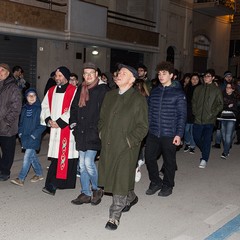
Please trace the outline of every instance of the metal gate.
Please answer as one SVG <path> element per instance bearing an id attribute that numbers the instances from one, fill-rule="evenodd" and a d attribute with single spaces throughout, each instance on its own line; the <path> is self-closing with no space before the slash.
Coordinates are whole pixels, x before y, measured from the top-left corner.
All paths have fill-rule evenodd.
<path id="1" fill-rule="evenodd" d="M 17 65 L 22 67 L 24 71 L 24 79 L 30 83 L 31 87 L 36 87 L 36 82 L 37 50 L 37 39 L 28 38 L 9 35 L 0 35 L 0 63 L 5 63 L 9 64 L 9 65 L 12 70 L 13 66 Z"/>

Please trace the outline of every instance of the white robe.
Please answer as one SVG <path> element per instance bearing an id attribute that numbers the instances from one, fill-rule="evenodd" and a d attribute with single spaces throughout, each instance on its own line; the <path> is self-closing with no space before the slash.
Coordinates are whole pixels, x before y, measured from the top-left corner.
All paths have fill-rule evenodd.
<path id="1" fill-rule="evenodd" d="M 62 105 L 65 94 L 66 93 L 56 93 L 56 91 L 57 87 L 56 87 L 53 93 L 52 100 L 52 104 L 51 113 L 50 110 L 48 96 L 48 91 L 44 98 L 42 102 L 41 120 L 41 124 L 46 126 L 45 119 L 49 117 L 54 121 L 55 121 L 60 118 L 69 125 L 70 110 L 71 104 L 70 105 L 68 111 L 67 111 L 62 114 Z M 48 157 L 58 159 L 59 150 L 60 138 L 61 128 L 51 128 L 50 135 L 48 154 Z M 69 148 L 68 159 L 74 159 L 78 158 L 78 152 L 76 149 L 76 145 L 74 137 L 72 133 L 72 130 L 70 130 L 70 135 Z M 71 101 L 74 99 L 75 92 Z"/>

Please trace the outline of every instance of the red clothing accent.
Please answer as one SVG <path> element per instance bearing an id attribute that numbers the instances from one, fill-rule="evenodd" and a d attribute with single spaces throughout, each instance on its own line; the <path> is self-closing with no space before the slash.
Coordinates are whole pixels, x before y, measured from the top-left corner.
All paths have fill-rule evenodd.
<path id="1" fill-rule="evenodd" d="M 60 137 L 60 141 L 58 157 L 57 170 L 56 178 L 61 179 L 67 179 L 68 160 L 69 146 L 70 134 L 70 130 L 69 126 L 66 127 L 62 129 L 61 130 Z M 69 110 L 71 102 L 75 92 L 76 88 L 73 86 L 69 84 L 67 87 L 62 104 L 62 114 L 63 114 Z M 55 87 L 50 88 L 48 92 L 49 106 L 51 112 L 53 94 L 57 86 L 53 86 Z"/>

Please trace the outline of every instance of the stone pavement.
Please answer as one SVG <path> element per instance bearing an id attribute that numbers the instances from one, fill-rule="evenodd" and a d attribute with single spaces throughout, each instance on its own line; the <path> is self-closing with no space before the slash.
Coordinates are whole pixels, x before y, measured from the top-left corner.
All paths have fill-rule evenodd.
<path id="1" fill-rule="evenodd" d="M 149 183 L 145 164 L 142 168 L 142 179 L 136 185 L 135 191 L 139 198 L 139 202 L 127 213 L 123 214 L 119 227 L 115 232 L 104 229 L 108 216 L 108 210 L 112 200 L 110 196 L 104 195 L 101 203 L 95 207 L 88 204 L 77 206 L 69 202 L 79 195 L 80 184 L 78 179 L 77 188 L 72 190 L 57 190 L 55 197 L 45 194 L 41 190 L 44 185 L 44 181 L 31 184 L 30 179 L 34 174 L 31 168 L 23 187 L 15 186 L 8 181 L 0 183 L 0 240 L 27 240 L 31 239 L 36 240 L 105 240 L 143 240 L 147 239 L 154 240 L 210 240 L 221 239 L 236 240 L 240 238 L 240 146 L 234 144 L 229 157 L 226 161 L 220 158 L 221 149 L 212 149 L 209 163 L 206 169 L 199 169 L 199 150 L 197 149 L 195 154 L 184 153 L 182 148 L 177 154 L 178 170 L 176 174 L 175 188 L 172 195 L 166 198 L 158 197 L 157 194 L 150 196 L 144 195 Z M 19 144 L 17 144 L 15 160 L 13 165 L 11 179 L 16 177 L 21 168 L 23 155 Z M 48 135 L 44 138 L 39 156 L 46 176 L 48 163 L 46 156 L 48 144 Z M 158 165 L 162 164 L 161 158 Z"/>

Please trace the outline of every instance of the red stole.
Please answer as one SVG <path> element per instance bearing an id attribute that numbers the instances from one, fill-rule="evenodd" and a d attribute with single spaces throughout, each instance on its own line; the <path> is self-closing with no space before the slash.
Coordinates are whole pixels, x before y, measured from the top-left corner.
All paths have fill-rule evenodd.
<path id="1" fill-rule="evenodd" d="M 70 136 L 70 130 L 69 126 L 68 126 L 62 129 L 61 128 L 60 139 L 59 149 L 58 156 L 57 171 L 56 178 L 59 179 L 67 179 L 68 161 L 69 146 Z M 62 104 L 62 110 L 61 112 L 62 114 L 68 111 L 70 107 L 71 102 L 76 89 L 76 87 L 75 87 L 70 84 L 69 84 L 66 89 Z M 52 106 L 52 102 L 53 94 L 57 86 L 53 86 L 55 87 L 50 88 L 48 92 L 48 96 L 50 111 L 51 113 Z M 58 106 L 54 106 L 52 107 L 56 107 Z"/>

